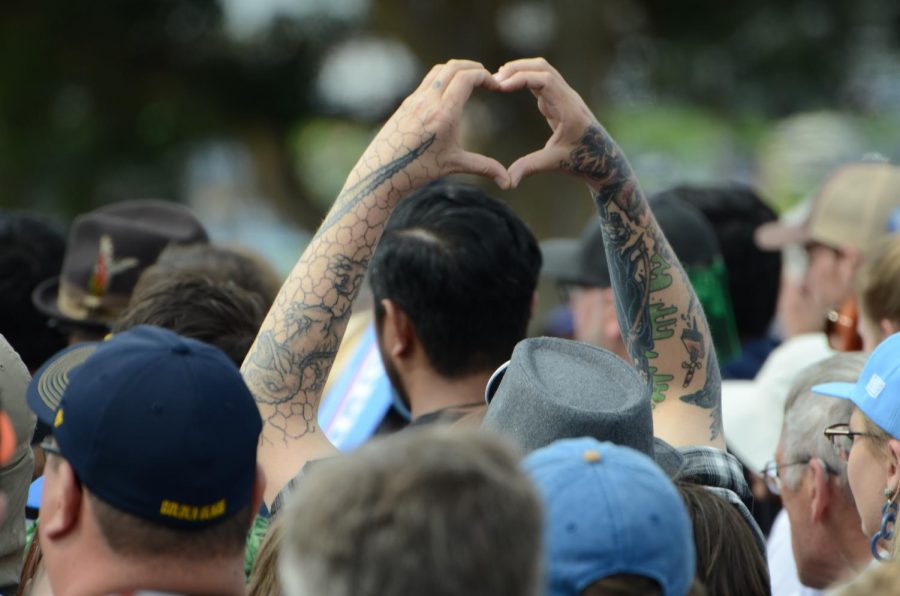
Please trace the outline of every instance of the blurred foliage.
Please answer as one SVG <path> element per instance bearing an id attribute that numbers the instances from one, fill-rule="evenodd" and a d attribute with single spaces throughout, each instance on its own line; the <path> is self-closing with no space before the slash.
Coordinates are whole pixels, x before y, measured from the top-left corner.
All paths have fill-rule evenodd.
<path id="1" fill-rule="evenodd" d="M 0 57 L 0 182 L 3 192 L 3 203 L 78 212 L 94 204 L 137 196 L 177 196 L 179 173 L 187 145 L 197 140 L 225 136 L 247 137 L 249 143 L 286 147 L 285 131 L 310 109 L 308 84 L 325 43 L 288 21 L 274 22 L 266 36 L 250 42 L 236 42 L 223 34 L 221 8 L 208 0 L 95 0 L 83 3 L 54 0 L 43 2 L 3 2 L 0 6 L 0 37 L 5 45 Z M 276 198 L 284 187 L 299 194 L 286 151 L 274 152 L 284 161 L 273 169 L 284 177 L 270 180 Z M 316 217 L 297 208 L 294 215 L 312 222 Z M 319 23 L 319 35 L 329 36 L 329 22 Z M 290 202 L 302 207 L 304 200 Z"/>
<path id="2" fill-rule="evenodd" d="M 241 142 L 252 154 L 261 192 L 284 213 L 309 229 L 315 226 L 377 122 L 356 122 L 319 101 L 313 90 L 324 57 L 340 42 L 359 36 L 375 36 L 404 42 L 418 59 L 420 69 L 454 56 L 477 58 L 491 68 L 523 55 L 543 54 L 560 69 L 625 146 L 649 188 L 694 178 L 695 183 L 735 175 L 752 179 L 757 158 L 773 188 L 789 204 L 801 190 L 783 184 L 783 147 L 794 142 L 766 129 L 773 120 L 804 110 L 835 109 L 853 112 L 861 129 L 859 144 L 833 153 L 842 157 L 871 145 L 896 159 L 900 92 L 890 73 L 897 72 L 900 5 L 896 0 L 735 0 L 725 3 L 660 0 L 371 0 L 357 21 L 332 18 L 326 12 L 273 18 L 264 30 L 248 37 L 230 37 L 223 6 L 212 0 L 94 0 L 89 2 L 7 0 L 0 5 L 0 171 L 0 205 L 36 207 L 72 215 L 99 203 L 136 196 L 181 197 L 184 162 L 194 146 L 218 139 Z M 477 94 L 469 112 L 471 146 L 507 162 L 542 143 L 547 131 L 527 92 L 507 99 Z M 541 235 L 578 230 L 591 205 L 559 210 L 559 195 L 582 192 L 578 186 L 550 177 L 528 182 L 513 200 Z"/>

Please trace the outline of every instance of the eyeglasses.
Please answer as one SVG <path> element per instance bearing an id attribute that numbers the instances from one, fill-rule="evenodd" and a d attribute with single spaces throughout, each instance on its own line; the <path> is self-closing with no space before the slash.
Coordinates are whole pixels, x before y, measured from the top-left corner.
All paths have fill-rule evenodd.
<path id="1" fill-rule="evenodd" d="M 811 457 L 807 459 L 800 461 L 782 464 L 777 464 L 774 460 L 767 463 L 762 471 L 768 490 L 775 495 L 780 495 L 782 488 L 782 480 L 778 471 L 783 468 L 801 465 L 806 465 L 811 461 Z"/>
<path id="2" fill-rule="evenodd" d="M 843 461 L 847 462 L 856 437 L 860 436 L 877 438 L 877 435 L 871 433 L 851 431 L 848 423 L 839 423 L 829 426 L 824 430 L 824 434 L 829 440 L 837 453 Z"/>

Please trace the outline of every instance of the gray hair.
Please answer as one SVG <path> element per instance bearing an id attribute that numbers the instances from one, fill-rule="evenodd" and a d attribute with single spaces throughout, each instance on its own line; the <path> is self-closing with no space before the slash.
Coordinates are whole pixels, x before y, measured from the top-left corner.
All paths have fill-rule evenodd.
<path id="1" fill-rule="evenodd" d="M 856 382 L 866 361 L 866 355 L 861 353 L 840 353 L 808 367 L 801 372 L 791 389 L 785 404 L 784 423 L 782 431 L 783 451 L 785 463 L 801 461 L 806 458 L 821 459 L 830 471 L 836 475 L 840 486 L 849 494 L 846 470 L 846 463 L 842 461 L 827 438 L 823 434 L 824 429 L 832 424 L 848 422 L 854 406 L 849 401 L 812 393 L 812 387 L 819 384 L 833 382 Z M 781 468 L 780 475 L 783 482 L 792 489 L 797 489 L 804 468 L 798 466 Z"/>
<path id="2" fill-rule="evenodd" d="M 286 531 L 279 558 L 279 575 L 285 596 L 404 596 L 410 594 L 486 596 L 536 596 L 541 586 L 541 511 L 537 492 L 520 467 L 517 454 L 502 441 L 471 430 L 435 428 L 409 431 L 370 443 L 351 454 L 316 464 L 300 482 L 285 512 Z"/>

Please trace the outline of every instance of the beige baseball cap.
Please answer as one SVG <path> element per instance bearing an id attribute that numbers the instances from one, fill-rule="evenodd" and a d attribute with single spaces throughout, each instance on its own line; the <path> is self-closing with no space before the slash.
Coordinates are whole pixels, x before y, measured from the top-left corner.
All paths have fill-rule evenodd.
<path id="1" fill-rule="evenodd" d="M 810 215 L 804 223 L 797 225 L 786 225 L 780 222 L 773 222 L 759 227 L 755 235 L 756 244 L 765 250 L 777 250 L 793 244 L 802 244 L 813 241 L 835 247 L 853 246 L 865 254 L 884 236 L 895 231 L 900 223 L 900 167 L 884 163 L 855 163 L 843 167 L 834 172 L 816 195 Z"/>

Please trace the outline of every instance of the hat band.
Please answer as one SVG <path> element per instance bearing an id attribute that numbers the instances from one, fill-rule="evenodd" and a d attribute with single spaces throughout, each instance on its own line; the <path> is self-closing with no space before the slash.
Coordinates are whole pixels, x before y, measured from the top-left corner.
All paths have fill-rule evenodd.
<path id="1" fill-rule="evenodd" d="M 78 321 L 99 321 L 110 322 L 118 317 L 128 306 L 130 296 L 119 296 L 108 295 L 100 297 L 90 294 L 83 289 L 64 280 L 60 280 L 57 304 L 59 311 L 68 318 Z"/>

